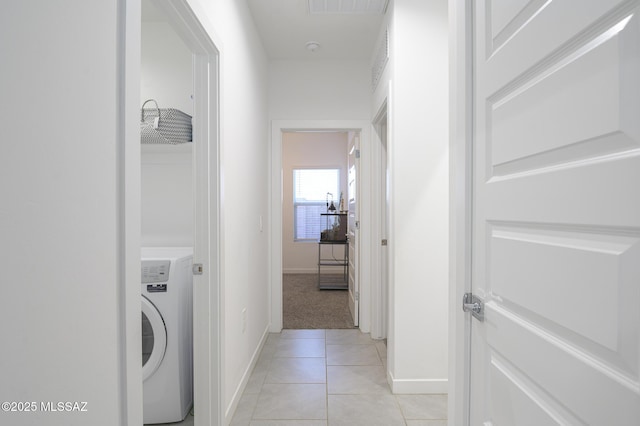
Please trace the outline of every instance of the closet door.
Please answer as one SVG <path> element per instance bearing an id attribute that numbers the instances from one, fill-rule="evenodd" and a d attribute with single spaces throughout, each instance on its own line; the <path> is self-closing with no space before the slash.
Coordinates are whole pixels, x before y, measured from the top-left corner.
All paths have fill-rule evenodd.
<path id="1" fill-rule="evenodd" d="M 638 1 L 597 0 L 519 1 L 474 0 L 474 81 L 472 293 L 484 300 L 484 318 L 471 318 L 470 413 L 472 425 L 639 425 L 640 421 L 640 195 L 640 10 Z"/>

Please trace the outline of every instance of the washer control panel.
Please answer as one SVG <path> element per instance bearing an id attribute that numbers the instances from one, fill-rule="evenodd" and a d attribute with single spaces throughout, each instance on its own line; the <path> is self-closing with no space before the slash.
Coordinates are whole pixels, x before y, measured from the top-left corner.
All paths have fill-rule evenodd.
<path id="1" fill-rule="evenodd" d="M 151 283 L 166 283 L 169 278 L 169 271 L 171 262 L 168 260 L 146 260 L 142 262 L 142 271 L 141 280 L 142 284 Z"/>

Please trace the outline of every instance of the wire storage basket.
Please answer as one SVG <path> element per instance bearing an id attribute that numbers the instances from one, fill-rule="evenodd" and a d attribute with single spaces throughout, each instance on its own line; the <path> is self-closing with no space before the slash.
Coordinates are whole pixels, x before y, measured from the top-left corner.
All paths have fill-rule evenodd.
<path id="1" fill-rule="evenodd" d="M 192 141 L 192 117 L 182 111 L 172 108 L 159 108 L 157 102 L 153 99 L 149 99 L 144 102 L 141 109 L 141 143 L 146 144 L 180 144 Z M 145 108 L 145 105 L 150 102 L 155 103 L 155 108 Z"/>

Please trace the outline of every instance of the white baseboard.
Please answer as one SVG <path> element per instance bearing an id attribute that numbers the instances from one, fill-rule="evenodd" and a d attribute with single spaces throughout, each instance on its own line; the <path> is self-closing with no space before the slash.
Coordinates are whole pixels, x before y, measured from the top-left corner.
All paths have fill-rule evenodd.
<path id="1" fill-rule="evenodd" d="M 387 379 L 390 385 L 393 394 L 448 394 L 448 379 L 394 379 L 392 372 L 387 372 Z"/>
<path id="2" fill-rule="evenodd" d="M 264 332 L 260 342 L 257 348 L 252 355 L 251 360 L 243 375 L 241 380 L 236 389 L 232 398 L 225 411 L 225 424 L 229 426 L 242 396 L 259 357 L 269 335 L 269 327 L 267 327 Z"/>

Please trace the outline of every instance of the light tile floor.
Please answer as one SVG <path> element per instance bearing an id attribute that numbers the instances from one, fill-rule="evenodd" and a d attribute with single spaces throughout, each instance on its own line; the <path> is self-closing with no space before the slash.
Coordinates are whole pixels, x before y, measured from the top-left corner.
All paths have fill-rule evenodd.
<path id="1" fill-rule="evenodd" d="M 392 395 L 386 379 L 386 345 L 381 341 L 376 341 L 356 329 L 343 330 L 284 330 L 279 334 L 270 334 L 231 422 L 231 426 L 376 426 L 446 426 L 447 395 Z"/>

